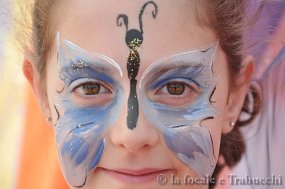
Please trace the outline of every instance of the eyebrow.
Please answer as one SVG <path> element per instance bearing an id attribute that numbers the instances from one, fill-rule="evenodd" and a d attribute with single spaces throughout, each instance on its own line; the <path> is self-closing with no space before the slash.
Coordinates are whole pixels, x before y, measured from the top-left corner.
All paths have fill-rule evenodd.
<path id="1" fill-rule="evenodd" d="M 212 72 L 213 60 L 215 56 L 216 50 L 216 48 L 218 43 L 214 44 L 213 44 L 209 47 L 202 49 L 185 52 L 179 53 L 159 59 L 147 68 L 144 72 L 142 76 L 139 84 L 139 88 L 141 88 L 142 84 L 146 79 L 148 80 L 152 80 L 147 78 L 153 78 L 157 75 L 163 76 L 170 75 L 171 70 L 176 69 L 176 70 L 186 68 L 190 68 L 184 70 L 185 72 L 189 71 L 192 73 L 201 72 L 202 68 L 206 68 Z M 204 60 L 203 57 L 208 57 Z"/>
<path id="2" fill-rule="evenodd" d="M 160 70 L 156 72 L 151 73 L 149 77 L 148 77 L 146 81 L 148 88 L 152 88 L 152 89 L 156 88 L 162 83 L 165 81 L 173 79 L 178 78 L 190 79 L 199 86 L 200 86 L 200 82 L 199 84 L 195 79 L 202 71 L 203 73 L 203 69 L 204 65 L 202 64 L 192 66 L 183 64 L 184 65 L 180 65 L 173 67 L 169 67 L 166 69 Z M 153 82 L 154 83 L 149 83 L 149 82 Z"/>
<path id="3" fill-rule="evenodd" d="M 117 62 L 111 58 L 105 55 L 97 53 L 96 54 L 92 54 L 88 52 L 88 51 L 77 45 L 68 40 L 63 40 L 62 44 L 60 41 L 59 31 L 58 33 L 57 38 L 57 54 L 59 66 L 59 70 L 64 69 L 70 67 L 71 63 L 75 69 L 80 69 L 81 66 L 85 65 L 85 67 L 89 66 L 88 67 L 93 69 L 94 70 L 101 69 L 105 71 L 110 69 L 111 68 L 106 65 L 109 65 L 116 70 L 117 70 L 121 78 L 123 75 L 123 73 L 121 68 Z M 64 52 L 66 50 L 70 52 L 71 53 L 67 55 L 67 59 L 72 60 L 74 61 L 69 61 L 69 63 L 65 63 L 67 61 L 63 61 L 64 63 L 61 63 L 61 61 L 59 61 L 59 57 L 62 53 L 64 57 L 65 56 L 66 56 Z"/>
<path id="4" fill-rule="evenodd" d="M 105 81 L 111 84 L 113 84 L 115 83 L 115 79 L 112 78 L 111 74 L 107 74 L 107 73 L 103 71 L 99 71 L 98 69 L 93 69 L 92 67 L 86 66 L 82 67 L 70 66 L 70 64 L 61 69 L 59 74 L 61 79 L 69 86 L 70 86 L 72 82 L 78 79 L 83 78 L 94 78 L 98 79 L 102 81 Z"/>
<path id="5" fill-rule="evenodd" d="M 118 71 L 121 77 L 123 77 L 123 72 L 120 66 L 116 61 L 109 57 L 105 55 L 101 54 L 92 54 L 83 48 L 75 44 L 68 40 L 64 40 L 63 43 L 64 47 L 66 47 L 72 49 L 73 51 L 77 51 L 78 54 L 82 54 L 84 58 L 84 56 L 91 57 L 91 59 L 101 59 L 101 61 L 89 61 L 85 60 L 77 55 L 76 57 L 77 61 L 83 61 L 85 65 L 85 67 L 91 68 L 91 69 L 96 71 L 100 69 L 104 72 L 105 72 L 111 68 L 109 66 L 109 68 L 103 63 L 106 63 L 110 65 Z M 212 55 L 212 59 L 214 58 L 219 42 L 220 41 L 216 41 L 207 46 L 207 47 L 195 49 L 193 50 L 182 52 L 168 56 L 163 57 L 157 60 L 144 71 L 142 75 L 141 79 L 139 83 L 139 88 L 140 88 L 142 80 L 144 80 L 147 75 L 152 72 L 153 69 L 159 69 L 161 73 L 164 70 L 168 70 L 174 67 L 173 64 L 176 64 L 175 67 L 186 66 L 191 66 L 195 67 L 197 66 L 201 66 L 201 62 L 191 61 L 183 64 L 179 63 L 182 60 L 174 62 L 173 63 L 171 67 L 169 64 L 168 68 L 164 66 L 159 64 L 165 61 L 168 61 L 176 57 L 194 53 L 202 53 L 200 54 L 208 53 L 209 50 L 214 49 L 214 53 Z M 61 65 L 59 70 L 64 69 L 70 69 L 72 65 L 70 63 L 68 64 L 64 64 L 63 66 Z M 63 45 L 60 42 L 60 35 L 58 31 L 57 35 L 57 39 L 58 49 Z M 73 68 L 76 69 L 80 69 L 80 65 L 79 67 L 73 64 Z M 74 56 L 73 59 L 75 58 Z"/>
<path id="6" fill-rule="evenodd" d="M 201 72 L 204 66 L 202 65 L 204 64 L 194 65 L 188 65 L 182 64 L 184 65 L 181 65 L 173 67 L 168 67 L 167 69 L 156 72 L 153 74 L 155 75 L 159 74 L 159 78 L 158 76 L 157 80 L 162 80 L 172 75 L 180 75 L 182 76 L 187 75 L 191 73 L 192 74 L 196 74 Z"/>
<path id="7" fill-rule="evenodd" d="M 165 67 L 166 66 L 161 64 L 164 62 L 168 62 L 171 61 L 171 65 L 168 66 L 171 67 L 175 67 L 173 66 L 179 67 L 183 62 L 184 64 L 184 66 L 198 66 L 202 63 L 199 61 L 199 62 L 191 60 L 186 62 L 184 62 L 182 61 L 186 59 L 180 60 L 174 60 L 178 57 L 187 56 L 197 54 L 194 56 L 206 56 L 203 54 L 207 54 L 211 55 L 211 58 L 209 59 L 213 60 L 216 55 L 216 51 L 219 44 L 219 41 L 216 41 L 207 46 L 207 47 L 195 49 L 193 50 L 176 53 L 177 54 L 168 55 L 158 59 L 152 64 L 147 67 L 142 76 L 143 79 L 146 75 L 147 75 L 152 72 L 153 69 L 160 69 Z M 214 52 L 209 52 L 211 50 Z M 200 54 L 202 55 L 197 55 Z"/>
<path id="8" fill-rule="evenodd" d="M 68 63 L 65 62 L 60 64 L 59 69 L 61 71 L 71 70 L 78 71 L 85 69 L 91 69 L 95 71 L 106 72 L 110 72 L 114 73 L 111 71 L 113 67 L 114 68 L 113 65 L 111 68 L 108 64 L 104 64 L 109 62 L 101 61 L 93 61 L 85 60 L 85 59 L 78 56 L 79 57 L 75 58 L 69 59 Z M 121 73 L 120 70 L 115 69 L 113 69 L 118 71 L 121 77 Z"/>

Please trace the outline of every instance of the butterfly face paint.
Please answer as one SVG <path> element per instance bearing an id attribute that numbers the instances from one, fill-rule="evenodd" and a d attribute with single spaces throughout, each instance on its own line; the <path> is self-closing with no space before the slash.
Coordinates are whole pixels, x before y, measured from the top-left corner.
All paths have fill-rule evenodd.
<path id="1" fill-rule="evenodd" d="M 56 126 L 56 137 L 57 145 L 61 166 L 68 183 L 75 187 L 80 188 L 85 185 L 89 177 L 89 175 L 98 163 L 102 155 L 104 148 L 105 134 L 107 129 L 116 122 L 122 96 L 122 90 L 118 82 L 122 76 L 122 72 L 118 64 L 108 57 L 101 55 L 90 55 L 84 50 L 68 41 L 58 44 L 58 65 L 59 75 L 64 84 L 64 88 L 58 92 L 57 104 L 54 107 L 58 115 L 58 120 Z M 61 107 L 64 112 L 60 114 L 57 107 Z"/>
<path id="2" fill-rule="evenodd" d="M 90 55 L 88 52 L 68 41 L 64 41 L 58 45 L 58 65 L 59 75 L 64 84 L 64 88 L 58 92 L 57 102 L 54 107 L 58 115 L 58 119 L 55 130 L 59 157 L 64 174 L 69 184 L 78 188 L 85 186 L 91 173 L 99 162 L 104 151 L 106 131 L 117 121 L 120 110 L 124 104 L 123 97 L 125 93 L 122 87 L 122 71 L 117 63 L 112 59 L 100 54 Z M 168 148 L 174 152 L 180 160 L 201 176 L 212 175 L 216 162 L 211 134 L 206 128 L 201 126 L 201 120 L 211 119 L 216 115 L 217 111 L 212 105 L 211 97 L 214 93 L 217 80 L 212 71 L 214 57 L 217 45 L 213 45 L 209 48 L 183 53 L 161 59 L 154 63 L 145 71 L 139 84 L 138 96 L 140 105 L 146 117 L 161 133 Z M 173 98 L 165 97 L 166 90 L 171 93 Z M 60 106 L 62 111 L 57 111 Z M 84 97 L 82 101 L 78 97 Z M 182 83 L 187 85 L 187 90 L 186 87 Z"/>
<path id="3" fill-rule="evenodd" d="M 127 121 L 127 125 L 129 129 L 134 129 L 136 126 L 138 118 L 139 112 L 139 104 L 138 102 L 136 89 L 137 83 L 136 77 L 138 73 L 140 66 L 140 57 L 138 52 L 138 48 L 140 47 L 143 42 L 143 33 L 142 16 L 146 7 L 149 5 L 153 5 L 155 9 L 152 13 L 153 18 L 156 18 L 157 13 L 158 9 L 156 4 L 152 1 L 148 1 L 150 2 L 145 3 L 141 9 L 139 16 L 140 30 L 134 29 L 128 30 L 128 18 L 125 14 L 120 14 L 117 18 L 117 25 L 122 27 L 122 23 L 121 21 L 122 19 L 126 28 L 126 34 L 125 41 L 130 51 L 127 63 L 128 76 L 130 81 L 130 92 L 128 100 L 128 108 Z"/>
<path id="4" fill-rule="evenodd" d="M 199 175 L 205 177 L 212 174 L 216 163 L 216 159 L 214 155 L 213 143 L 211 135 L 207 128 L 201 126 L 201 121 L 208 119 L 213 119 L 217 112 L 215 108 L 211 105 L 211 97 L 214 93 L 217 80 L 212 71 L 213 63 L 217 45 L 214 45 L 209 48 L 183 53 L 162 59 L 153 64 L 145 71 L 139 84 L 140 92 L 141 105 L 146 117 L 155 126 L 160 130 L 164 137 L 165 142 L 168 148 L 174 152 L 180 160 L 181 160 Z"/>

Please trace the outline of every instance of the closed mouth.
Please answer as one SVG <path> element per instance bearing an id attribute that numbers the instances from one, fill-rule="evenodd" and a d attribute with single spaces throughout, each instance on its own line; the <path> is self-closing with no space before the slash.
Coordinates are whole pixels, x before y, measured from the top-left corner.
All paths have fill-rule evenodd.
<path id="1" fill-rule="evenodd" d="M 170 172 L 174 172 L 174 169 L 166 169 L 152 168 L 148 168 L 136 170 L 130 169 L 116 169 L 114 170 L 102 168 L 98 168 L 97 167 L 98 171 L 102 171 L 105 174 L 112 177 L 113 178 L 118 181 L 127 184 L 144 184 L 155 181 L 156 183 L 157 181 L 157 177 L 162 174 L 165 175 L 169 174 Z"/>

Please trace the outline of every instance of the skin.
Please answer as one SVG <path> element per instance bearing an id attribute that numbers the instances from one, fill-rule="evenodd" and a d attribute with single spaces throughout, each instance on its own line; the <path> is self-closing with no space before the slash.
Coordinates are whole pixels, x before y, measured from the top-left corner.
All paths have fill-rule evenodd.
<path id="1" fill-rule="evenodd" d="M 137 124 L 135 129 L 131 130 L 126 127 L 128 92 L 126 92 L 122 98 L 123 105 L 119 112 L 117 121 L 109 130 L 106 136 L 105 150 L 97 168 L 93 171 L 89 183 L 82 188 L 135 188 L 174 188 L 173 184 L 159 185 L 155 178 L 150 181 L 142 183 L 126 182 L 112 176 L 112 170 L 125 169 L 136 171 L 148 168 L 158 168 L 170 178 L 171 173 L 183 181 L 185 173 L 195 178 L 199 176 L 193 170 L 180 161 L 174 153 L 168 149 L 163 140 L 160 133 L 147 119 L 142 110 L 139 115 Z M 138 22 L 137 18 L 138 12 L 145 1 L 117 1 L 113 0 L 99 1 L 90 0 L 80 1 L 71 0 L 67 3 L 64 1 L 57 5 L 54 16 L 53 32 L 59 31 L 62 39 L 67 39 L 85 49 L 92 54 L 103 54 L 115 60 L 121 67 L 123 74 L 120 84 L 125 92 L 130 90 L 128 72 L 126 66 L 126 58 L 129 53 L 129 49 L 124 42 L 125 32 L 122 28 L 116 26 L 116 19 L 119 13 L 128 14 L 130 28 L 138 28 Z M 136 78 L 139 82 L 144 71 L 157 60 L 162 57 L 209 46 L 218 40 L 215 34 L 211 29 L 200 26 L 195 17 L 195 1 L 182 0 L 178 2 L 170 0 L 157 0 L 159 14 L 155 20 L 150 16 L 151 10 L 146 10 L 144 17 L 144 42 L 139 50 L 141 61 L 140 70 Z M 225 54 L 218 45 L 213 70 L 218 79 L 217 87 L 212 97 L 213 105 L 219 112 L 213 119 L 204 121 L 200 124 L 211 133 L 213 139 L 214 155 L 218 158 L 221 134 L 230 132 L 233 127 L 228 124 L 232 121 L 236 122 L 243 103 L 253 69 L 253 60 L 250 56 L 245 58 L 242 63 L 243 67 L 236 78 L 236 86 L 230 85 L 230 77 Z M 56 125 L 58 113 L 51 107 L 56 104 L 58 93 L 65 85 L 57 73 L 56 45 L 54 43 L 48 58 L 46 72 L 47 77 L 45 85 L 47 93 L 47 99 L 41 90 L 42 85 L 32 60 L 27 52 L 23 67 L 24 73 L 31 84 L 46 116 L 52 118 L 51 125 Z M 179 188 L 207 188 L 207 185 L 186 186 L 182 184 Z M 63 107 L 58 107 L 59 114 L 64 112 Z"/>

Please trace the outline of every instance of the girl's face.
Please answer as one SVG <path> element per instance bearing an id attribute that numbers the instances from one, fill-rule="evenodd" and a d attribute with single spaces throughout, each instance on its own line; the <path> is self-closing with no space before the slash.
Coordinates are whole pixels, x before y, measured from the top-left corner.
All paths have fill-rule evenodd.
<path id="1" fill-rule="evenodd" d="M 191 182 L 191 178 L 204 178 L 212 175 L 218 157 L 221 133 L 230 131 L 229 122 L 237 119 L 236 113 L 240 108 L 244 96 L 230 92 L 228 66 L 225 56 L 218 44 L 218 39 L 213 31 L 200 25 L 196 19 L 196 1 L 182 0 L 178 1 L 166 0 L 158 0 L 154 2 L 128 0 L 124 1 L 111 0 L 99 1 L 90 0 L 80 1 L 72 0 L 58 5 L 53 19 L 55 32 L 58 32 L 57 40 L 54 44 L 47 65 L 47 97 L 55 133 L 61 167 L 67 181 L 71 188 L 174 188 L 173 177 L 180 179 L 180 188 L 198 187 L 208 187 L 204 184 L 184 183 Z M 157 180 L 159 175 L 165 175 L 168 183 L 159 183 L 164 181 L 162 176 Z M 233 102 L 233 95 L 240 97 Z"/>

